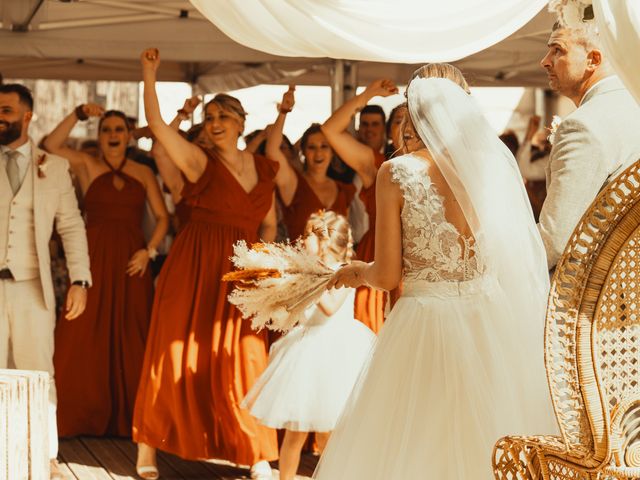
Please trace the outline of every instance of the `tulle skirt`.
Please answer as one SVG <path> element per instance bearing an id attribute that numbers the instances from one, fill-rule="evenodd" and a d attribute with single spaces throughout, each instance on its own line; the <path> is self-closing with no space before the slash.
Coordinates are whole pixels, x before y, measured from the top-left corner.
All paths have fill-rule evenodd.
<path id="1" fill-rule="evenodd" d="M 504 294 L 492 277 L 481 278 L 459 283 L 405 282 L 403 295 L 395 305 L 379 335 L 376 347 L 367 368 L 358 381 L 313 477 L 324 480 L 386 480 L 391 479 L 492 480 L 491 455 L 493 446 L 498 438 L 507 434 L 555 434 L 558 430 L 552 408 L 543 365 L 543 325 L 525 325 L 510 314 Z"/>
<path id="2" fill-rule="evenodd" d="M 369 357 L 375 338 L 374 333 L 360 322 L 353 319 L 353 301 L 351 301 L 349 311 L 351 318 L 335 317 L 320 325 L 310 326 L 297 326 L 272 346 L 268 366 L 245 398 L 242 407 L 250 409 L 251 414 L 266 426 L 304 432 L 327 432 L 333 430 L 338 419 L 362 369 Z"/>

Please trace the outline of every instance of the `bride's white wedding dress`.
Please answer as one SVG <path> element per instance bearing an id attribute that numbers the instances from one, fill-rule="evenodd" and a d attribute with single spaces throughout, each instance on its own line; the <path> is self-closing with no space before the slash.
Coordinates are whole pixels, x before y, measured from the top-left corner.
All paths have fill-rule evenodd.
<path id="1" fill-rule="evenodd" d="M 405 203 L 401 213 L 404 273 L 403 278 L 404 291 L 385 323 L 367 369 L 363 372 L 313 477 L 324 480 L 428 479 L 439 480 L 488 480 L 492 478 L 491 463 L 492 446 L 500 436 L 517 433 L 554 433 L 557 429 L 544 373 L 542 336 L 543 319 L 536 325 L 525 325 L 516 318 L 497 276 L 488 273 L 481 248 L 474 246 L 474 239 L 463 237 L 446 218 L 442 198 L 428 176 L 426 160 L 410 154 L 390 160 L 393 181 L 401 187 Z"/>

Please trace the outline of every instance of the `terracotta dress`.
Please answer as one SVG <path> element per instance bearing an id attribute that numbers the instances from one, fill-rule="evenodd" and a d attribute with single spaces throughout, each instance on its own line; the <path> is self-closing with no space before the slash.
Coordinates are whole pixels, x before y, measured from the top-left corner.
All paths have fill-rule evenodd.
<path id="1" fill-rule="evenodd" d="M 322 209 L 334 211 L 341 215 L 347 216 L 347 211 L 355 193 L 355 186 L 338 181 L 335 182 L 338 188 L 338 192 L 335 202 L 328 208 L 325 206 L 314 192 L 306 180 L 297 170 L 295 173 L 298 179 L 297 187 L 290 205 L 283 207 L 284 221 L 287 228 L 289 239 L 293 241 L 303 234 L 307 221 L 312 214 Z"/>
<path id="2" fill-rule="evenodd" d="M 134 441 L 144 443 L 187 459 L 219 458 L 248 466 L 260 460 L 275 460 L 278 453 L 275 431 L 262 426 L 239 404 L 267 365 L 266 331 L 257 334 L 226 299 L 231 287 L 220 278 L 232 268 L 230 260 L 233 245 L 237 240 L 257 241 L 259 226 L 271 207 L 277 164 L 261 156 L 254 156 L 259 182 L 248 194 L 227 168 L 209 152 L 209 161 L 201 178 L 195 183 L 185 183 L 183 198 L 190 208 L 189 220 L 177 236 L 159 277 L 141 380 L 136 403 L 133 428 Z"/>
<path id="3" fill-rule="evenodd" d="M 361 321 L 373 331 L 378 334 L 384 320 L 385 292 L 367 287 L 359 287 L 356 291 L 354 314 L 355 318 Z M 375 196 L 376 185 L 375 181 L 370 186 L 361 190 L 359 195 L 366 208 L 369 221 L 369 228 L 360 241 L 356 250 L 356 255 L 358 259 L 366 262 L 374 261 L 375 250 L 376 197 Z M 385 160 L 384 155 L 374 152 L 376 167 L 379 168 Z"/>
<path id="4" fill-rule="evenodd" d="M 84 203 L 87 220 L 87 233 L 93 284 L 88 291 L 87 306 L 83 314 L 72 321 L 65 320 L 63 312 L 58 321 L 55 333 L 55 349 L 54 360 L 58 398 L 58 426 L 60 437 L 80 434 L 130 436 L 134 405 L 144 354 L 153 298 L 151 275 L 148 268 L 143 276 L 128 276 L 126 272 L 128 262 L 136 251 L 146 247 L 141 225 L 146 197 L 146 190 L 139 181 L 121 172 L 126 159 L 118 169 L 102 174 L 93 181 L 86 193 Z"/>

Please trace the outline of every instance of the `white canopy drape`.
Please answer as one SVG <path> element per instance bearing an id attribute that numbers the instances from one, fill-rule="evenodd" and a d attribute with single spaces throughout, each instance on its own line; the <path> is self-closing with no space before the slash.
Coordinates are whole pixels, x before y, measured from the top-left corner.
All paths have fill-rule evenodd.
<path id="1" fill-rule="evenodd" d="M 595 18 L 605 50 L 615 70 L 625 85 L 634 96 L 640 104 L 640 59 L 639 55 L 640 49 L 640 0 L 593 0 Z"/>
<path id="2" fill-rule="evenodd" d="M 506 38 L 528 22 L 546 5 L 547 0 L 277 0 L 189 0 L 197 9 L 231 39 L 248 47 L 280 56 L 321 57 L 356 60 L 409 63 L 454 61 L 483 50 Z"/>

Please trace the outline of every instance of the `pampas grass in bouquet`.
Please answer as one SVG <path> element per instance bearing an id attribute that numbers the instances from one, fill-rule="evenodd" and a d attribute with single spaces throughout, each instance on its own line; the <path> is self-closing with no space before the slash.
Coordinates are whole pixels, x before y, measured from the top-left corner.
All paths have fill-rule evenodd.
<path id="1" fill-rule="evenodd" d="M 319 256 L 309 253 L 301 241 L 293 244 L 287 243 L 259 243 L 248 247 L 245 241 L 239 241 L 234 246 L 234 254 L 231 260 L 237 270 L 223 276 L 224 281 L 233 282 L 235 287 L 228 297 L 229 302 L 237 307 L 245 318 L 252 318 L 252 329 L 259 330 L 266 327 L 271 330 L 286 332 L 299 323 L 303 324 L 306 319 L 304 315 L 305 310 L 319 301 L 334 271 L 325 264 Z"/>

